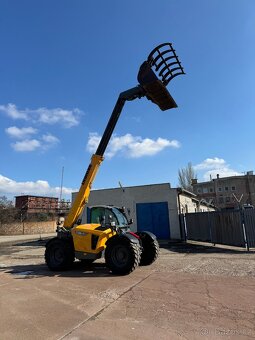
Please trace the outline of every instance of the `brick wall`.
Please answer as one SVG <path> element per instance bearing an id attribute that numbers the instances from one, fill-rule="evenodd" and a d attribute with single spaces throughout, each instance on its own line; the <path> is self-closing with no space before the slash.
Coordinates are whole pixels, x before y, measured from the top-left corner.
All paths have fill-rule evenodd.
<path id="1" fill-rule="evenodd" d="M 54 221 L 45 221 L 41 222 L 18 222 L 7 224 L 2 224 L 0 221 L 0 235 L 27 235 L 36 234 L 51 233 L 56 231 L 56 222 Z"/>

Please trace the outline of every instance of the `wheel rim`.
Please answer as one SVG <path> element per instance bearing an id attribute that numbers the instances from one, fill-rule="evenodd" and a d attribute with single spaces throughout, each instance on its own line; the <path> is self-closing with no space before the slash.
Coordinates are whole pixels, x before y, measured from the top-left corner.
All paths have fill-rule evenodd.
<path id="1" fill-rule="evenodd" d="M 121 245 L 116 245 L 112 250 L 111 257 L 112 261 L 116 267 L 121 267 L 125 266 L 129 259 L 129 253 L 127 248 Z"/>
<path id="2" fill-rule="evenodd" d="M 63 262 L 64 256 L 63 249 L 62 249 L 58 247 L 59 248 L 54 248 L 51 254 L 51 258 L 55 263 L 60 264 Z"/>

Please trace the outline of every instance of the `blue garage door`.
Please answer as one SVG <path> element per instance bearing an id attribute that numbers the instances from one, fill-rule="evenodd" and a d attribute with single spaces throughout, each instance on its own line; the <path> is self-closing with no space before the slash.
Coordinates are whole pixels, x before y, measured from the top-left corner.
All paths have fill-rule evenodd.
<path id="1" fill-rule="evenodd" d="M 155 234 L 158 239 L 170 239 L 169 216 L 168 210 L 168 206 L 167 202 L 159 202 L 155 203 L 136 203 L 137 219 L 137 231 L 149 231 Z"/>

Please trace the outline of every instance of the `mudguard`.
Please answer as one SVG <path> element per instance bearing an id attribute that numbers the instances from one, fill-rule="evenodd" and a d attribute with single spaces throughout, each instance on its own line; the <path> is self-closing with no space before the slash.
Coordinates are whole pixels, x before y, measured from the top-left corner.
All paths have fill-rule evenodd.
<path id="1" fill-rule="evenodd" d="M 124 233 L 126 234 L 116 235 L 115 235 L 108 240 L 107 239 L 106 246 L 110 244 L 109 243 L 113 242 L 117 242 L 124 239 L 128 239 L 131 242 L 137 244 L 139 244 L 139 239 L 132 235 L 128 233 Z"/>
<path id="2" fill-rule="evenodd" d="M 144 265 L 143 266 L 152 264 L 158 257 L 159 253 L 159 245 L 156 236 L 152 233 L 148 231 L 141 231 L 143 232 L 138 232 L 137 234 L 140 238 L 140 239 L 142 250 L 140 265 Z"/>
<path id="3" fill-rule="evenodd" d="M 156 236 L 152 233 L 148 231 L 143 231 L 141 232 L 137 232 L 135 233 L 139 236 L 142 234 L 146 234 L 152 238 L 150 239 L 157 240 Z"/>

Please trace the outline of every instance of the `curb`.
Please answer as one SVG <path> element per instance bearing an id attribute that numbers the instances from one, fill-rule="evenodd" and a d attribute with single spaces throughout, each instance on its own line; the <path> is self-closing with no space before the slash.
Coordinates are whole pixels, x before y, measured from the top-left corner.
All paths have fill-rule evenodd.
<path id="1" fill-rule="evenodd" d="M 51 234 L 44 234 L 26 235 L 4 236 L 0 236 L 0 246 L 3 245 L 9 245 L 16 244 L 20 242 L 35 241 L 39 241 L 54 237 L 57 234 L 53 233 Z"/>

